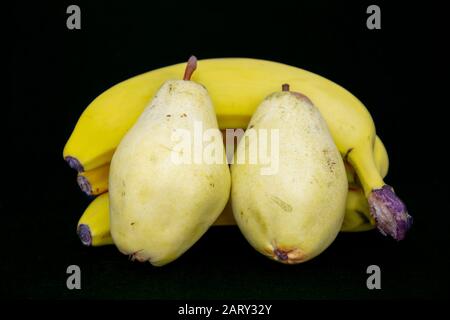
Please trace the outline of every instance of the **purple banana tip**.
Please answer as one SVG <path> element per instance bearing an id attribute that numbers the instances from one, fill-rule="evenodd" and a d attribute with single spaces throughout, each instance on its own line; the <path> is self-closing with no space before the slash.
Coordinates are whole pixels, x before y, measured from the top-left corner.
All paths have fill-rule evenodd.
<path id="1" fill-rule="evenodd" d="M 404 239 L 407 232 L 412 225 L 413 219 L 409 214 L 405 205 L 396 195 L 392 187 L 388 185 L 384 185 L 381 189 L 374 189 L 368 197 L 371 213 L 375 220 L 378 230 L 384 235 L 389 235 L 398 241 Z"/>
<path id="2" fill-rule="evenodd" d="M 84 224 L 80 224 L 77 229 L 77 233 L 83 245 L 87 246 L 91 246 L 92 244 L 92 239 L 90 230 L 89 226 Z"/>
<path id="3" fill-rule="evenodd" d="M 79 172 L 83 172 L 84 170 L 83 166 L 81 164 L 76 158 L 70 156 L 66 156 L 68 157 L 65 157 L 65 161 L 67 162 L 69 166 Z"/>
<path id="4" fill-rule="evenodd" d="M 80 188 L 85 194 L 89 196 L 92 195 L 92 189 L 90 184 L 88 180 L 83 176 L 78 176 L 77 178 L 77 182 Z"/>

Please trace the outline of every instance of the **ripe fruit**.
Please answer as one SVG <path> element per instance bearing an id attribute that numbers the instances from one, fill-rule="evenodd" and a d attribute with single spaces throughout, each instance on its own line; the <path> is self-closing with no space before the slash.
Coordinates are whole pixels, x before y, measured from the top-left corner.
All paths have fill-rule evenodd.
<path id="1" fill-rule="evenodd" d="M 371 212 L 377 223 L 378 229 L 384 234 L 388 234 L 398 240 L 403 239 L 413 220 L 402 201 L 396 196 L 391 187 L 385 184 L 374 162 L 373 149 L 376 135 L 374 123 L 369 113 L 362 103 L 348 91 L 329 80 L 305 70 L 282 64 L 263 60 L 239 58 L 201 60 L 201 70 L 195 74 L 193 80 L 198 81 L 207 86 L 214 104 L 220 128 L 236 128 L 245 127 L 260 101 L 268 93 L 276 90 L 276 83 L 289 80 L 292 88 L 308 96 L 320 111 L 341 154 L 355 169 L 370 204 Z M 79 171 L 90 170 L 109 162 L 115 149 L 127 131 L 135 122 L 159 87 L 165 80 L 173 78 L 182 72 L 185 64 L 178 64 L 149 72 L 127 80 L 106 91 L 94 100 L 83 113 L 65 147 L 63 154 L 69 165 Z"/>
<path id="2" fill-rule="evenodd" d="M 347 192 L 347 179 L 343 162 L 338 150 L 319 111 L 305 95 L 288 91 L 288 85 L 283 85 L 283 92 L 276 92 L 265 99 L 253 115 L 246 133 L 239 143 L 235 159 L 237 163 L 240 154 L 247 154 L 256 145 L 261 146 L 261 135 L 256 139 L 251 139 L 253 129 L 257 134 L 263 130 L 279 132 L 279 167 L 277 173 L 264 175 L 261 170 L 265 165 L 260 162 L 253 164 L 249 161 L 232 164 L 232 191 L 231 195 L 234 217 L 241 231 L 254 248 L 270 258 L 283 263 L 292 264 L 304 262 L 318 255 L 330 245 L 337 235 L 343 222 Z"/>
<path id="3" fill-rule="evenodd" d="M 102 166 L 91 170 L 78 173 L 77 178 L 77 182 L 80 188 L 86 195 L 90 196 L 102 194 L 108 190 L 108 183 L 109 169 L 110 165 L 108 164 Z"/>
<path id="4" fill-rule="evenodd" d="M 109 185 L 111 229 L 112 239 L 120 251 L 139 261 L 147 261 L 156 266 L 161 266 L 175 260 L 195 243 L 215 221 L 225 206 L 229 197 L 230 187 L 230 173 L 225 158 L 225 152 L 213 107 L 207 91 L 202 85 L 189 80 L 196 64 L 196 58 L 192 56 L 187 65 L 184 80 L 169 80 L 164 83 L 148 106 L 120 143 L 111 161 Z M 202 135 L 207 131 L 217 134 L 211 143 L 215 150 L 222 150 L 223 156 L 220 163 L 190 162 L 176 163 L 173 158 L 174 154 L 180 153 L 173 138 L 174 132 L 182 130 L 190 137 L 195 136 L 196 124 L 200 122 L 203 128 Z"/>
<path id="5" fill-rule="evenodd" d="M 90 204 L 83 214 L 78 223 L 77 228 L 77 233 L 82 243 L 86 246 L 98 246 L 110 244 L 114 244 L 110 234 L 109 203 L 108 193 L 104 193 L 91 202 Z"/>

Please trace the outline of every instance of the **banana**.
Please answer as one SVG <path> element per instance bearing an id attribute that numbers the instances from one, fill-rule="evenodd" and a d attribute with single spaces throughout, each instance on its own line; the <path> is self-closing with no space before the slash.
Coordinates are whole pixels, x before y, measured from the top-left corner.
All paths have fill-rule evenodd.
<path id="1" fill-rule="evenodd" d="M 99 167 L 91 170 L 78 173 L 77 178 L 77 182 L 80 188 L 86 195 L 90 196 L 102 194 L 108 190 L 108 185 L 109 167 L 110 167 L 109 163 Z"/>
<path id="2" fill-rule="evenodd" d="M 385 147 L 382 141 L 378 136 L 375 137 L 374 148 L 374 160 L 381 177 L 384 178 L 386 177 L 389 169 L 389 159 L 386 148 Z"/>
<path id="3" fill-rule="evenodd" d="M 386 177 L 389 167 L 389 160 L 387 152 L 383 143 L 380 138 L 376 135 L 374 145 L 374 153 L 373 151 L 375 165 L 382 178 Z M 344 163 L 346 168 L 347 178 L 349 186 L 357 187 L 361 187 L 359 180 L 353 167 L 349 163 L 345 161 Z"/>
<path id="4" fill-rule="evenodd" d="M 374 219 L 371 214 L 369 204 L 362 191 L 358 177 L 352 166 L 348 163 L 344 162 L 346 170 L 349 187 L 349 191 L 347 197 L 345 217 L 341 229 L 342 232 L 356 232 L 367 231 L 375 228 L 376 224 Z M 378 171 L 383 178 L 387 175 L 389 167 L 389 160 L 387 152 L 383 143 L 380 138 L 376 135 L 374 145 L 374 160 Z"/>
<path id="5" fill-rule="evenodd" d="M 343 157 L 350 163 L 355 170 L 369 202 L 371 213 L 376 220 L 378 229 L 384 234 L 388 234 L 397 240 L 403 239 L 412 222 L 405 205 L 396 195 L 391 187 L 385 184 L 374 162 L 373 150 L 375 139 L 375 126 L 369 112 L 357 98 L 340 86 L 325 78 L 302 69 L 270 61 L 242 58 L 205 59 L 200 61 L 201 67 L 192 79 L 208 87 L 216 112 L 220 128 L 236 128 L 245 127 L 256 108 L 268 92 L 275 92 L 279 83 L 289 82 L 292 90 L 301 92 L 310 98 L 318 108 L 326 121 L 334 141 Z M 109 162 L 115 149 L 126 132 L 134 123 L 164 80 L 177 78 L 184 70 L 184 62 L 145 73 L 122 82 L 109 89 L 95 99 L 82 114 L 64 149 L 63 156 L 71 167 L 79 171 L 90 170 Z"/>
<path id="6" fill-rule="evenodd" d="M 370 214 L 370 210 L 368 202 L 361 188 L 350 187 L 347 196 L 346 204 L 345 217 L 341 229 L 342 232 L 354 232 L 367 231 L 373 229 L 375 226 L 375 221 Z"/>
<path id="7" fill-rule="evenodd" d="M 114 243 L 110 234 L 109 205 L 108 193 L 104 193 L 95 199 L 94 199 L 87 208 L 80 219 L 77 226 L 77 233 L 82 243 L 86 246 L 100 246 Z"/>

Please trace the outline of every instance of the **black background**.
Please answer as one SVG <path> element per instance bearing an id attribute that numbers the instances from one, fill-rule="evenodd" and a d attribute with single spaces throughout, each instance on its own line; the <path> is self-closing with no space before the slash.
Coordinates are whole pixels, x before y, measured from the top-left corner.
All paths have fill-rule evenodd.
<path id="1" fill-rule="evenodd" d="M 449 106 L 445 95 L 448 82 L 448 65 L 444 44 L 448 39 L 439 5 L 429 2 L 425 4 L 403 3 L 328 1 L 308 1 L 260 3 L 230 2 L 210 3 L 165 1 L 90 1 L 17 3 L 12 11 L 13 19 L 9 27 L 12 36 L 7 67 L 11 72 L 11 103 L 3 106 L 6 113 L 3 126 L 6 145 L 2 152 L 4 192 L 1 201 L 3 250 L 1 296 L 11 298 L 66 298 L 251 299 L 364 299 L 448 298 L 449 188 L 445 183 L 448 169 L 446 157 L 448 145 L 443 110 Z M 77 220 L 90 201 L 81 193 L 75 181 L 76 173 L 66 165 L 62 158 L 63 147 L 79 116 L 90 101 L 113 84 L 146 71 L 186 60 L 193 53 L 200 59 L 215 57 L 248 57 L 269 59 L 304 68 L 335 81 L 356 95 L 369 109 L 390 156 L 390 170 L 386 180 L 406 203 L 416 222 L 405 240 L 398 243 L 375 232 L 341 234 L 325 252 L 310 262 L 292 267 L 272 262 L 254 251 L 235 227 L 212 228 L 181 258 L 162 268 L 130 261 L 113 247 L 87 248 L 82 246 L 75 232 Z M 366 29 L 366 7 L 372 3 L 380 5 L 382 14 L 382 30 Z M 82 272 L 82 290 L 66 289 L 66 267 L 72 264 L 80 265 Z M 366 267 L 372 264 L 379 265 L 382 271 L 382 290 L 366 289 Z M 79 4 L 82 14 L 82 30 L 68 30 L 66 9 L 69 4 Z"/>

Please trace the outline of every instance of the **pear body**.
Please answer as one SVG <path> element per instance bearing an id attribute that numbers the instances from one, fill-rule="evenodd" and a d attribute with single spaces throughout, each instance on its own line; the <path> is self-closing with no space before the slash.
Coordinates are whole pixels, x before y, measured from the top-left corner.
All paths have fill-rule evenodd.
<path id="1" fill-rule="evenodd" d="M 347 193 L 347 180 L 343 161 L 338 150 L 320 113 L 310 100 L 304 96 L 290 92 L 279 92 L 271 95 L 262 102 L 253 116 L 243 137 L 239 143 L 232 167 L 232 190 L 231 194 L 233 213 L 238 226 L 251 245 L 261 253 L 277 261 L 288 264 L 300 263 L 311 259 L 319 254 L 329 246 L 338 234 L 344 218 Z M 261 147 L 261 134 L 265 129 L 268 137 L 272 137 L 271 131 L 278 131 L 278 149 L 273 144 L 275 139 L 268 144 L 271 150 L 266 155 L 278 154 L 278 167 L 267 174 L 268 164 L 260 161 L 255 164 L 250 161 L 250 156 L 239 163 L 239 155 L 244 152 L 249 155 L 256 141 L 260 141 L 257 147 Z M 258 140 L 250 139 L 257 133 Z"/>
<path id="2" fill-rule="evenodd" d="M 179 147 L 181 135 L 173 136 L 179 130 L 191 136 L 190 146 L 194 146 L 195 132 L 202 134 L 207 130 L 218 134 L 218 138 L 211 140 L 209 145 L 222 150 L 225 158 L 222 141 L 212 103 L 205 88 L 193 81 L 176 80 L 165 82 L 135 124 L 124 137 L 114 154 L 111 164 L 109 182 L 111 234 L 115 244 L 121 252 L 141 261 L 148 261 L 154 265 L 159 266 L 169 263 L 181 255 L 197 241 L 215 221 L 227 203 L 231 185 L 229 168 L 225 160 L 217 163 L 194 162 L 194 156 L 190 157 L 191 161 L 181 162 L 183 149 Z"/>

